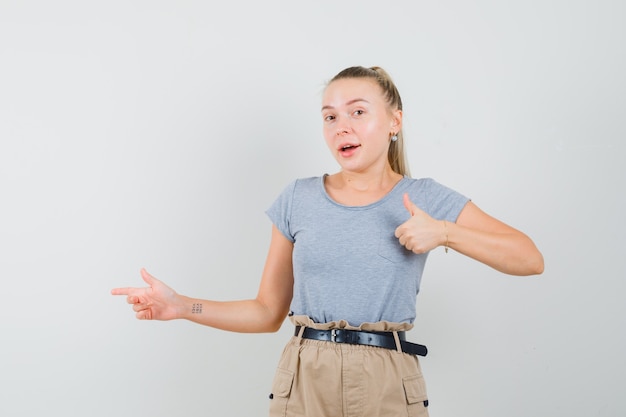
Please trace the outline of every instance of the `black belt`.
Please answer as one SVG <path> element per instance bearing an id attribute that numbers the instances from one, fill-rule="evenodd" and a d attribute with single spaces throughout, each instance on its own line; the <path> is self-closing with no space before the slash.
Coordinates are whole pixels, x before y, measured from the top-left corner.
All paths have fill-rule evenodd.
<path id="1" fill-rule="evenodd" d="M 305 327 L 302 338 L 331 342 L 364 345 L 378 347 L 389 349 L 397 349 L 395 339 L 391 332 L 371 332 L 341 329 L 321 330 Z M 401 331 L 398 334 L 402 351 L 406 353 L 415 355 L 426 356 L 427 352 L 427 347 L 423 345 L 407 342 L 405 339 L 405 332 Z M 296 326 L 295 331 L 295 336 L 299 335 L 301 326 Z"/>

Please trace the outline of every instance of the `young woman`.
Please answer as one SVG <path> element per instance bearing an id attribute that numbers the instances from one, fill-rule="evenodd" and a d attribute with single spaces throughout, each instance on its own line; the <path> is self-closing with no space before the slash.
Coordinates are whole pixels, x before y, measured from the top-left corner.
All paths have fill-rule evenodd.
<path id="1" fill-rule="evenodd" d="M 436 247 L 450 248 L 507 274 L 518 275 L 540 274 L 543 270 L 543 257 L 529 237 L 483 212 L 466 197 L 432 180 L 410 178 L 403 149 L 401 97 L 388 74 L 381 68 L 350 67 L 340 72 L 326 85 L 321 109 L 325 141 L 341 168 L 336 174 L 295 180 L 287 187 L 267 212 L 273 224 L 271 242 L 257 297 L 250 300 L 222 302 L 191 298 L 178 294 L 142 269 L 141 274 L 148 288 L 114 288 L 113 295 L 126 295 L 138 319 L 168 320 L 185 319 L 216 328 L 239 332 L 273 332 L 279 329 L 288 313 L 295 328 L 294 335 L 285 348 L 274 379 L 270 405 L 270 416 L 373 416 L 428 416 L 428 401 L 417 355 L 425 355 L 425 347 L 407 342 L 404 333 L 413 327 L 416 299 L 427 254 Z"/>

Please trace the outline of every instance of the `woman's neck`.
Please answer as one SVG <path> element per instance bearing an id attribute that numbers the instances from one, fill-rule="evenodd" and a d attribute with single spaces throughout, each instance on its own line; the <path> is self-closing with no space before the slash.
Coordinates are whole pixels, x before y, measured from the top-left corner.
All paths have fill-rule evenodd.
<path id="1" fill-rule="evenodd" d="M 367 205 L 379 200 L 387 194 L 402 179 L 402 175 L 395 172 L 390 168 L 374 173 L 357 173 L 345 171 L 341 171 L 326 178 L 325 184 L 326 190 L 330 197 L 339 203 L 352 206 Z"/>

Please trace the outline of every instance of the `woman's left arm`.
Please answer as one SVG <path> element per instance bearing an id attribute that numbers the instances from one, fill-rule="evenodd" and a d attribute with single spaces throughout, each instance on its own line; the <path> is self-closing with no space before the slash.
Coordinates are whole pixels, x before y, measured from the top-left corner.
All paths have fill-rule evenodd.
<path id="1" fill-rule="evenodd" d="M 458 216 L 456 223 L 446 222 L 447 236 L 447 245 L 454 250 L 494 268 L 499 271 L 507 274 L 523 276 L 541 274 L 544 269 L 544 263 L 543 256 L 529 237 L 520 231 L 490 216 L 478 208 L 474 203 L 469 201 Z"/>

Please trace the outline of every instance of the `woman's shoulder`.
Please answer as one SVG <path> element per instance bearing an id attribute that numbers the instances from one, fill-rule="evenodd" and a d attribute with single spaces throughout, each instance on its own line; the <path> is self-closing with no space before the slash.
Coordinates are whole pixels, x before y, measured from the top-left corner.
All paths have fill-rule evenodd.
<path id="1" fill-rule="evenodd" d="M 323 177 L 319 176 L 313 176 L 311 177 L 299 177 L 291 180 L 285 187 L 285 189 L 293 191 L 297 189 L 308 189 L 318 187 L 321 182 Z"/>
<path id="2" fill-rule="evenodd" d="M 440 185 L 437 181 L 430 177 L 415 178 L 409 177 L 404 177 L 404 181 L 407 187 L 424 188 L 428 188 Z"/>
<path id="3" fill-rule="evenodd" d="M 432 177 L 414 178 L 405 177 L 406 187 L 405 185 L 405 190 L 410 193 L 427 194 L 433 196 L 444 194 L 459 194 L 456 190 L 439 182 Z"/>
<path id="4" fill-rule="evenodd" d="M 297 184 L 307 185 L 318 184 L 323 180 L 323 176 L 312 176 L 310 177 L 300 177 L 295 179 L 294 182 Z"/>
<path id="5" fill-rule="evenodd" d="M 282 192 L 283 195 L 292 195 L 297 192 L 307 192 L 319 188 L 323 181 L 323 176 L 313 176 L 311 177 L 300 177 L 293 179 L 284 186 Z"/>

